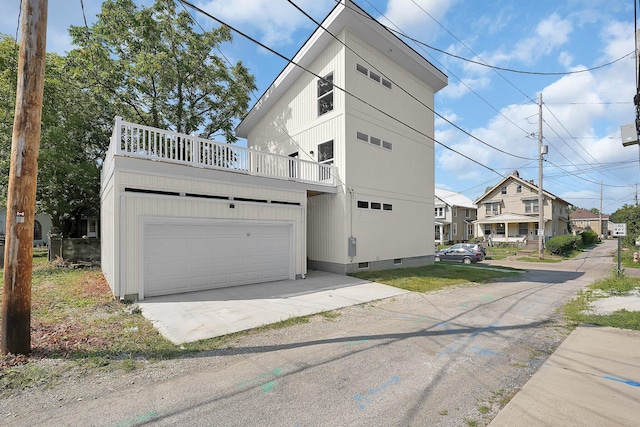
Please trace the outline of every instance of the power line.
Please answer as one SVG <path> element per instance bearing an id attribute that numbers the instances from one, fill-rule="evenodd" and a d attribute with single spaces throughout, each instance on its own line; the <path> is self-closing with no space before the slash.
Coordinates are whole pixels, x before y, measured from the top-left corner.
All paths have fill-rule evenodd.
<path id="1" fill-rule="evenodd" d="M 186 0 L 177 0 L 222 25 L 226 26 L 230 29 L 243 37 L 284 60 L 288 63 L 301 69 L 319 79 L 324 80 L 321 76 L 297 63 L 289 58 L 238 29 L 230 25 Z M 427 138 L 462 157 L 487 169 L 504 178 L 504 176 L 493 168 L 489 167 L 462 153 L 444 144 L 433 137 L 422 132 L 399 119 L 394 117 L 377 107 L 371 104 L 343 88 L 334 84 L 333 86 L 337 89 L 359 101 L 380 113 L 388 117 L 411 130 Z"/>

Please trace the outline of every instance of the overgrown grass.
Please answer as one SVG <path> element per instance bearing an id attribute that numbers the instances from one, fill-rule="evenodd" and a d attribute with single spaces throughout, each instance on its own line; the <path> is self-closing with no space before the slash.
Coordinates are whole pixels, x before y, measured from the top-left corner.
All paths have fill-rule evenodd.
<path id="1" fill-rule="evenodd" d="M 481 265 L 464 265 L 453 263 L 440 262 L 430 266 L 421 267 L 357 273 L 352 275 L 360 278 L 416 292 L 425 292 L 437 290 L 449 286 L 476 283 L 484 283 L 501 278 L 518 276 L 523 270 L 495 267 L 491 266 L 489 269 Z"/>
<path id="2" fill-rule="evenodd" d="M 605 298 L 609 296 L 629 294 L 632 291 L 640 289 L 640 278 L 627 276 L 623 275 L 619 277 L 613 273 L 608 277 L 598 281 L 591 285 L 586 289 L 577 291 L 577 297 L 565 305 L 562 310 L 569 321 L 576 325 L 582 323 L 619 328 L 635 330 L 640 330 L 640 312 L 633 312 L 622 309 L 609 314 L 597 314 L 593 313 L 589 310 L 592 303 L 599 298 Z"/>

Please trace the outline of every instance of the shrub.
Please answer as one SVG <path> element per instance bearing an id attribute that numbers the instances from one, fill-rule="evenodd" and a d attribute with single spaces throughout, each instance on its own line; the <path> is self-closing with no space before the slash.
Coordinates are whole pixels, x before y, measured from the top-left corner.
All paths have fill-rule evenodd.
<path id="1" fill-rule="evenodd" d="M 564 255 L 570 252 L 575 249 L 577 249 L 582 240 L 580 236 L 566 235 L 558 235 L 560 236 L 555 236 L 546 241 L 545 244 L 546 249 L 552 254 L 560 255 Z"/>
<path id="2" fill-rule="evenodd" d="M 581 234 L 582 244 L 585 245 L 591 245 L 597 243 L 598 239 L 598 234 L 594 231 L 590 230 L 586 230 Z"/>

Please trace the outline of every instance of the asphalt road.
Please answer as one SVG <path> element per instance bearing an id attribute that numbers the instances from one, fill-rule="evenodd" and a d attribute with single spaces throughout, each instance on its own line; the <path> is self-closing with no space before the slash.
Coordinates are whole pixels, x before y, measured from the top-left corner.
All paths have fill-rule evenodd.
<path id="1" fill-rule="evenodd" d="M 313 322 L 239 338 L 225 350 L 176 361 L 167 361 L 138 373 L 111 378 L 88 378 L 68 387 L 79 396 L 72 399 L 62 392 L 57 395 L 36 394 L 22 396 L 9 403 L 2 419 L 9 425 L 44 425 L 121 426 L 144 425 L 177 426 L 437 426 L 486 425 L 497 412 L 502 400 L 506 400 L 516 392 L 568 334 L 556 309 L 575 295 L 577 290 L 608 274 L 614 266 L 611 256 L 616 244 L 610 241 L 587 252 L 577 259 L 556 264 L 502 261 L 494 263 L 526 268 L 528 272 L 519 277 L 486 285 L 452 288 L 429 294 L 412 294 L 345 309 L 334 319 L 317 316 Z"/>

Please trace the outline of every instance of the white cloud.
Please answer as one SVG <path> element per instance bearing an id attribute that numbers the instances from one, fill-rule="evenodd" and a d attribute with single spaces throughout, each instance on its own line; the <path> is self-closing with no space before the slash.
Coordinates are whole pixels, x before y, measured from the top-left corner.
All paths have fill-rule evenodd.
<path id="1" fill-rule="evenodd" d="M 298 30 L 303 28 L 314 29 L 316 24 L 291 5 L 285 2 L 278 2 L 277 7 L 272 0 L 247 0 L 241 1 L 213 0 L 208 2 L 202 7 L 206 11 L 232 25 L 237 25 L 257 31 L 262 42 L 271 47 L 282 46 L 293 42 L 293 34 Z M 336 3 L 332 0 L 297 0 L 296 4 L 319 22 L 320 22 Z"/>
<path id="2" fill-rule="evenodd" d="M 457 0 L 448 1 L 434 0 L 389 0 L 384 16 L 378 18 L 383 25 L 396 29 L 421 40 L 432 40 L 441 26 L 433 20 L 441 21 L 444 15 L 451 9 L 455 7 Z"/>

